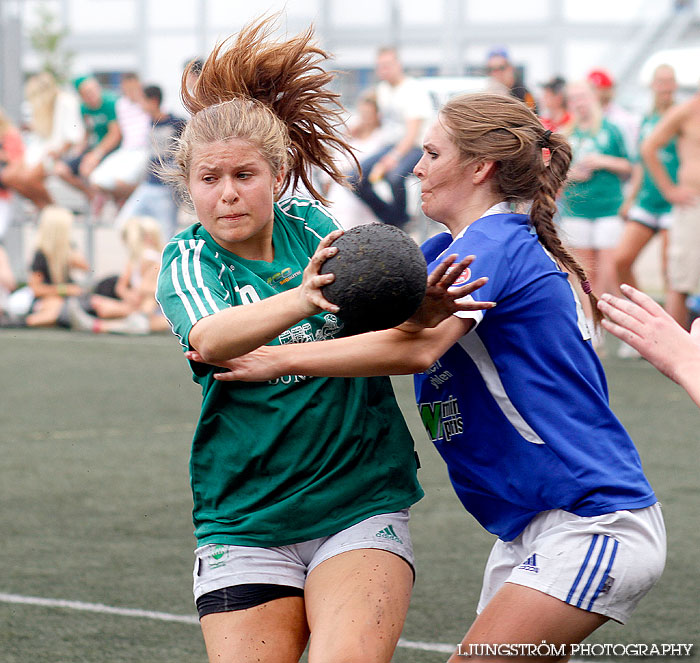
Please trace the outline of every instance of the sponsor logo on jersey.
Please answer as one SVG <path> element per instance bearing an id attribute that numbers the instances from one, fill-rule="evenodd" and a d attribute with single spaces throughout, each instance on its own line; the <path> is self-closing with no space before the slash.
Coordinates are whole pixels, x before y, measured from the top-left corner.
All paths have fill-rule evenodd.
<path id="1" fill-rule="evenodd" d="M 376 537 L 389 539 L 397 542 L 403 544 L 402 540 L 396 533 L 392 525 L 391 524 L 376 533 Z"/>
<path id="2" fill-rule="evenodd" d="M 282 286 L 286 284 L 301 274 L 301 270 L 297 270 L 296 272 L 292 272 L 292 268 L 287 267 L 267 279 L 268 285 L 275 285 Z"/>
<path id="3" fill-rule="evenodd" d="M 456 287 L 465 284 L 470 280 L 471 276 L 471 270 L 467 267 L 457 278 L 450 287 Z"/>
<path id="4" fill-rule="evenodd" d="M 459 404 L 456 398 L 451 396 L 445 400 L 419 404 L 419 412 L 424 425 L 432 441 L 435 442 L 442 440 L 449 443 L 453 436 L 461 434 L 464 428 L 463 421 L 459 408 Z"/>

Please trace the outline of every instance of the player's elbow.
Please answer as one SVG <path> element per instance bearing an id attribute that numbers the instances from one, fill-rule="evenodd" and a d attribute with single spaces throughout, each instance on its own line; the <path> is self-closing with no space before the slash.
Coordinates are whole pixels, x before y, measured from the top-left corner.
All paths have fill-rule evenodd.
<path id="1" fill-rule="evenodd" d="M 415 349 L 411 352 L 407 353 L 406 360 L 407 373 L 416 374 L 421 373 L 429 369 L 439 358 L 435 352 L 435 348 L 426 343 Z"/>
<path id="2" fill-rule="evenodd" d="M 648 138 L 641 143 L 640 150 L 640 154 L 642 158 L 645 163 L 654 157 L 657 147 L 653 141 Z"/>

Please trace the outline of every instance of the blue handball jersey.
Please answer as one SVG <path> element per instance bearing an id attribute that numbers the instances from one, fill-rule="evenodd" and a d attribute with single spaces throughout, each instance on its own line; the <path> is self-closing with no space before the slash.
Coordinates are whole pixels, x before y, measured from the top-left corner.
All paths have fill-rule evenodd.
<path id="1" fill-rule="evenodd" d="M 507 542 L 515 538 L 538 512 L 559 508 L 586 517 L 618 510 L 640 508 L 656 503 L 656 498 L 642 470 L 640 459 L 631 439 L 610 408 L 604 372 L 591 343 L 580 304 L 568 280 L 542 245 L 525 215 L 497 213 L 478 219 L 453 241 L 448 232 L 429 239 L 422 247 L 431 271 L 445 254 L 476 255 L 470 271 L 473 277 L 489 276 L 489 282 L 473 294 L 475 299 L 496 301 L 498 306 L 485 312 L 466 313 L 478 323 L 428 370 L 415 377 L 416 398 L 423 423 L 447 465 L 454 489 L 467 510 L 488 530 Z"/>

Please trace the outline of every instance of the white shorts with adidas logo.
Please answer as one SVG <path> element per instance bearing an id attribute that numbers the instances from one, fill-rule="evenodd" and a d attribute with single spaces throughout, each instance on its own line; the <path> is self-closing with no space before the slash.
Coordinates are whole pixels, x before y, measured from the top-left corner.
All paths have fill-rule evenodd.
<path id="1" fill-rule="evenodd" d="M 561 510 L 546 511 L 535 517 L 517 538 L 509 542 L 497 540 L 488 559 L 477 613 L 482 611 L 505 581 L 533 588 L 587 611 L 602 614 L 624 624 L 641 598 L 651 589 L 663 571 L 666 555 L 666 537 L 661 505 L 657 504 L 643 509 L 618 511 L 598 516 L 583 517 Z"/>
<path id="2" fill-rule="evenodd" d="M 409 510 L 405 509 L 398 512 L 373 516 L 333 535 L 290 545 L 269 548 L 233 545 L 208 544 L 196 549 L 193 575 L 195 600 L 204 594 L 235 585 L 264 583 L 303 588 L 308 574 L 319 564 L 343 552 L 360 549 L 377 549 L 389 551 L 403 558 L 414 568 L 414 557 L 409 530 Z"/>

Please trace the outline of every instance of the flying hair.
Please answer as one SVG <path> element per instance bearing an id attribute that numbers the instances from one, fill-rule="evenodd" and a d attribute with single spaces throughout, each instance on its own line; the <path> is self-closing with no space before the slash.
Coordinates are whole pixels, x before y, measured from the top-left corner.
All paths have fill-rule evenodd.
<path id="1" fill-rule="evenodd" d="M 275 16 L 257 20 L 215 47 L 204 63 L 195 83 L 188 89 L 187 78 L 194 66 L 191 62 L 183 73 L 181 91 L 183 103 L 192 116 L 181 138 L 175 159 L 188 175 L 192 143 L 232 138 L 248 139 L 259 148 L 275 173 L 284 167 L 285 175 L 282 190 L 301 181 L 311 195 L 324 202 L 328 202 L 316 188 L 311 177 L 311 168 L 319 168 L 341 185 L 347 179 L 338 166 L 338 152 L 347 154 L 359 169 L 359 164 L 350 145 L 343 139 L 344 109 L 339 100 L 340 95 L 327 89 L 335 75 L 321 67 L 330 56 L 315 44 L 313 26 L 290 39 L 279 41 L 270 37 L 277 24 Z"/>

